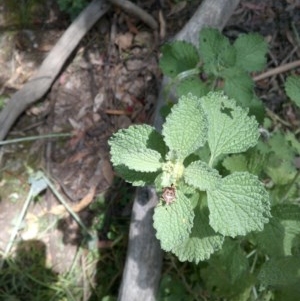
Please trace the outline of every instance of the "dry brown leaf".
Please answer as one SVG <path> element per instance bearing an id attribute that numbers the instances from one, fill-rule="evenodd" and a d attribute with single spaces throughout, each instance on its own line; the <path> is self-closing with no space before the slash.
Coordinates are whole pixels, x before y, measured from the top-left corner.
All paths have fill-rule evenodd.
<path id="1" fill-rule="evenodd" d="M 125 50 L 131 47 L 132 46 L 133 38 L 133 34 L 129 32 L 122 34 L 117 35 L 116 40 L 115 38 L 115 43 L 121 50 Z"/>
<path id="2" fill-rule="evenodd" d="M 92 187 L 87 195 L 78 203 L 72 206 L 71 207 L 73 211 L 77 213 L 81 211 L 89 205 L 92 201 L 95 195 L 96 189 L 95 185 L 94 187 Z"/>
<path id="3" fill-rule="evenodd" d="M 106 159 L 105 158 L 102 162 L 102 172 L 104 177 L 108 184 L 109 185 L 111 185 L 113 181 L 114 177 L 114 174 L 110 161 Z"/>
<path id="4" fill-rule="evenodd" d="M 89 205 L 92 201 L 95 195 L 96 189 L 95 185 L 94 187 L 92 187 L 87 195 L 78 203 L 71 206 L 70 206 L 72 211 L 76 213 L 80 212 L 81 211 Z M 67 213 L 65 206 L 60 204 L 51 208 L 48 212 L 49 213 L 55 215 L 59 215 L 59 216 L 63 215 Z"/>
<path id="5" fill-rule="evenodd" d="M 57 205 L 51 208 L 48 212 L 49 213 L 55 215 L 61 216 L 65 214 L 66 213 L 66 209 L 63 205 L 59 204 L 61 205 Z"/>
<path id="6" fill-rule="evenodd" d="M 167 16 L 168 17 L 173 16 L 171 15 L 176 14 L 183 10 L 186 6 L 187 5 L 187 1 L 181 1 L 177 3 L 178 4 L 173 5 L 170 12 Z"/>
<path id="7" fill-rule="evenodd" d="M 112 243 L 114 242 L 106 240 L 101 240 L 99 241 L 98 242 L 98 248 L 101 249 L 105 249 L 110 248 L 112 247 Z"/>
<path id="8" fill-rule="evenodd" d="M 90 154 L 90 151 L 86 149 L 87 150 L 83 150 L 74 154 L 73 156 L 69 157 L 66 161 L 66 163 L 74 163 L 80 161 L 84 158 Z"/>

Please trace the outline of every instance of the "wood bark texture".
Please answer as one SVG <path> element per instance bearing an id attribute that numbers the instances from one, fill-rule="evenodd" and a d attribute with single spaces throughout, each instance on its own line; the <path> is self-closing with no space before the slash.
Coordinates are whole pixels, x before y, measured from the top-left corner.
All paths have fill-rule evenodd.
<path id="1" fill-rule="evenodd" d="M 121 287 L 119 293 L 118 301 L 155 301 L 157 296 L 161 272 L 162 258 L 162 253 L 159 243 L 155 237 L 155 231 L 153 227 L 153 221 L 152 217 L 154 208 L 158 202 L 159 198 L 152 187 L 145 187 L 142 189 L 138 189 L 136 195 L 133 208 L 130 229 L 127 256 Z M 207 26 L 214 27 L 222 30 L 228 20 L 239 2 L 239 0 L 204 0 L 193 16 L 179 33 L 175 36 L 174 40 L 184 40 L 197 45 L 199 33 L 202 27 Z M 161 129 L 163 121 L 160 116 L 160 108 L 164 103 L 163 92 L 169 79 L 164 78 L 161 87 L 156 110 L 154 124 L 157 129 Z"/>
<path id="2" fill-rule="evenodd" d="M 101 17 L 107 12 L 110 7 L 106 0 L 93 0 L 74 21 L 62 36 L 43 62 L 36 75 L 35 75 L 18 91 L 14 94 L 0 113 L 0 141 L 4 139 L 11 127 L 19 116 L 31 105 L 43 97 L 48 91 L 61 70 L 66 61 L 79 43 L 80 41 L 96 22 Z"/>

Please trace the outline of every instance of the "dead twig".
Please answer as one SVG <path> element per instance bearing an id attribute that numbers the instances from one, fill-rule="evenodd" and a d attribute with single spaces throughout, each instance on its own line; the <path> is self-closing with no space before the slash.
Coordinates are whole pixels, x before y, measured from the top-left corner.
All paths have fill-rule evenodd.
<path id="1" fill-rule="evenodd" d="M 131 112 L 129 112 L 125 110 L 124 110 L 108 109 L 104 111 L 106 112 L 105 113 L 109 115 L 131 115 Z"/>
<path id="2" fill-rule="evenodd" d="M 81 40 L 96 22 L 101 17 L 109 10 L 110 6 L 105 0 L 93 0 L 86 8 L 74 21 L 59 40 L 43 62 L 38 71 L 21 89 L 14 94 L 0 113 L 0 141 L 4 139 L 11 127 L 19 116 L 21 114 L 31 105 L 43 97 L 48 92 L 64 65 L 66 61 Z"/>
<path id="3" fill-rule="evenodd" d="M 253 80 L 256 82 L 261 80 L 272 76 L 275 75 L 283 73 L 295 68 L 300 67 L 300 60 L 299 60 L 279 66 L 273 69 L 267 71 L 259 75 L 253 77 Z"/>
<path id="4" fill-rule="evenodd" d="M 136 5 L 129 1 L 125 0 L 109 0 L 111 3 L 118 6 L 128 13 L 131 14 L 140 19 L 152 29 L 155 30 L 159 29 L 158 28 L 158 24 L 156 20 L 149 14 L 145 11 Z"/>

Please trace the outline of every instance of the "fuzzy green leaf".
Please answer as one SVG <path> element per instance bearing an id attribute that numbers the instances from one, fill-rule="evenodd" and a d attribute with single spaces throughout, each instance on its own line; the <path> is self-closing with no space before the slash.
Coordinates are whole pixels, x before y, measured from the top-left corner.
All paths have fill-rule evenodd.
<path id="1" fill-rule="evenodd" d="M 248 111 L 236 106 L 235 101 L 229 98 L 221 93 L 213 92 L 204 97 L 201 98 L 201 103 L 208 117 L 208 121 L 209 125 L 208 130 L 208 142 L 211 152 L 212 161 L 220 155 L 223 154 L 237 153 L 245 151 L 249 148 L 257 144 L 257 141 L 259 137 L 258 124 L 253 116 L 250 117 L 247 115 Z"/>
<path id="2" fill-rule="evenodd" d="M 200 31 L 199 36 L 199 50 L 202 58 L 204 62 L 207 62 L 213 60 L 217 57 L 219 52 L 221 48 L 225 48 L 229 45 L 229 41 L 226 37 L 221 34 L 219 30 L 211 28 L 204 28 Z"/>
<path id="3" fill-rule="evenodd" d="M 162 130 L 162 134 L 164 137 L 164 141 L 170 150 L 169 159 L 178 159 L 183 161 L 185 157 L 186 157 L 204 145 L 207 139 L 207 123 L 206 116 L 198 100 L 200 99 L 190 94 L 187 96 L 183 96 L 179 99 L 178 103 L 174 105 L 171 112 L 168 116 Z"/>
<path id="4" fill-rule="evenodd" d="M 284 228 L 281 224 L 279 219 L 276 217 L 272 217 L 269 222 L 270 223 L 266 224 L 263 231 L 255 233 L 254 238 L 258 245 L 259 249 L 266 253 L 267 255 L 272 256 L 283 256 L 284 254 L 283 246 L 284 234 Z"/>
<path id="5" fill-rule="evenodd" d="M 111 160 L 114 166 L 124 165 L 133 170 L 143 172 L 155 172 L 161 168 L 161 154 L 155 149 L 159 149 L 158 142 L 160 139 L 163 146 L 164 144 L 159 133 L 156 132 L 155 129 L 147 125 L 134 125 L 126 129 L 119 131 L 110 138 L 109 143 L 111 147 Z"/>
<path id="6" fill-rule="evenodd" d="M 184 173 L 184 179 L 186 183 L 199 189 L 203 191 L 216 189 L 214 188 L 220 184 L 221 178 L 221 177 L 216 169 L 214 169 L 208 166 L 208 164 L 202 161 L 194 161 L 196 162 L 192 162 L 189 166 L 185 168 Z"/>
<path id="7" fill-rule="evenodd" d="M 234 284 L 237 280 L 238 282 L 242 276 L 249 270 L 249 263 L 244 250 L 241 247 L 239 242 L 234 240 L 228 239 L 226 239 L 221 250 L 220 250 L 218 255 L 227 271 L 229 272 L 229 279 L 232 284 Z"/>
<path id="8" fill-rule="evenodd" d="M 249 286 L 254 284 L 254 280 L 249 273 L 249 264 L 244 252 L 241 248 L 238 242 L 232 240 L 226 239 L 221 250 L 211 256 L 206 268 L 201 271 L 201 274 L 209 290 L 213 290 L 217 288 L 219 297 L 220 295 L 228 300 L 234 300 L 239 301 L 244 300 L 248 300 L 248 298 L 243 298 L 243 294 L 246 294 Z"/>
<path id="9" fill-rule="evenodd" d="M 176 85 L 176 89 L 178 97 L 180 97 L 189 93 L 190 93 L 198 97 L 201 97 L 207 94 L 209 91 L 208 87 L 200 80 L 198 76 L 191 76 L 179 82 L 177 86 Z"/>
<path id="10" fill-rule="evenodd" d="M 290 132 L 286 132 L 285 135 L 286 139 L 294 150 L 294 153 L 299 155 L 300 153 L 300 142 L 296 137 L 294 133 Z"/>
<path id="11" fill-rule="evenodd" d="M 232 173 L 233 172 L 239 172 L 248 171 L 248 162 L 246 156 L 241 154 L 237 154 L 237 155 L 228 156 L 223 160 L 222 164 L 226 169 Z"/>
<path id="12" fill-rule="evenodd" d="M 154 227 L 157 231 L 156 236 L 160 241 L 162 249 L 166 251 L 170 251 L 177 246 L 187 239 L 191 231 L 193 225 L 194 213 L 192 205 L 189 199 L 178 189 L 174 202 L 169 205 L 164 203 L 157 206 L 154 211 Z"/>
<path id="13" fill-rule="evenodd" d="M 130 183 L 134 186 L 139 186 L 152 185 L 160 172 L 143 172 L 135 171 L 130 169 L 124 165 L 115 165 L 114 168 L 118 175 L 125 179 L 126 181 Z"/>
<path id="14" fill-rule="evenodd" d="M 291 182 L 295 175 L 297 171 L 294 162 L 295 155 L 297 154 L 297 150 L 291 147 L 290 140 L 290 136 L 279 132 L 275 132 L 270 138 L 267 143 L 269 152 L 267 155 L 268 157 L 268 163 L 264 171 L 267 175 L 271 177 L 272 181 L 276 184 L 281 185 L 285 185 Z"/>
<path id="15" fill-rule="evenodd" d="M 199 61 L 198 53 L 196 47 L 191 44 L 184 41 L 176 41 L 169 44 L 165 44 L 162 48 L 162 56 L 159 62 L 160 67 L 165 75 L 170 76 L 168 77 L 174 78 L 182 72 L 192 69 L 196 68 Z"/>
<path id="16" fill-rule="evenodd" d="M 236 41 L 235 40 L 234 46 L 236 50 L 236 66 L 240 67 L 244 70 L 249 72 L 258 71 L 262 70 L 265 66 L 266 62 L 266 55 L 268 48 L 268 46 L 264 39 L 261 35 L 254 33 L 249 34 L 240 35 Z"/>
<path id="17" fill-rule="evenodd" d="M 198 263 L 209 258 L 211 254 L 220 249 L 224 241 L 224 237 L 217 233 L 209 226 L 208 219 L 208 212 L 207 207 L 202 209 L 198 206 L 195 210 L 195 214 L 194 225 L 191 233 L 189 237 L 179 245 L 171 251 L 177 256 L 180 261 L 188 261 Z"/>
<path id="18" fill-rule="evenodd" d="M 295 149 L 291 148 L 289 136 L 282 132 L 278 131 L 272 135 L 268 141 L 268 142 L 270 153 L 275 153 L 277 157 L 281 159 L 281 161 L 292 161 L 295 155 L 296 154 Z"/>
<path id="19" fill-rule="evenodd" d="M 252 100 L 254 95 L 253 90 L 253 81 L 249 74 L 243 71 L 238 68 L 230 68 L 223 71 L 222 76 L 225 80 L 224 91 L 229 97 L 234 99 L 238 101 L 238 103 L 244 107 L 248 107 Z"/>
<path id="20" fill-rule="evenodd" d="M 285 90 L 288 97 L 293 101 L 294 101 L 297 106 L 300 107 L 300 76 L 289 76 L 286 81 L 285 84 Z"/>
<path id="21" fill-rule="evenodd" d="M 205 28 L 200 31 L 199 44 L 199 51 L 202 59 L 204 63 L 204 67 L 205 71 L 209 74 L 213 74 L 217 77 L 223 69 L 233 65 L 235 61 L 235 49 L 230 44 L 229 40 L 216 29 L 209 28 Z"/>
<path id="22" fill-rule="evenodd" d="M 243 154 L 237 154 L 229 156 L 228 156 L 223 160 L 222 164 L 226 169 L 232 173 L 235 172 L 241 172 L 246 171 L 253 174 L 259 175 L 263 169 L 265 165 L 266 161 L 266 157 L 265 155 L 261 153 L 255 148 L 256 149 L 251 149 L 246 152 Z"/>
<path id="23" fill-rule="evenodd" d="M 300 256 L 284 256 L 286 257 L 273 258 L 268 261 L 263 265 L 261 270 L 258 276 L 258 278 L 264 285 L 276 287 L 289 286 L 296 284 L 299 286 L 300 280 Z"/>
<path id="24" fill-rule="evenodd" d="M 294 252 L 298 254 L 299 250 L 296 249 L 299 247 L 300 227 L 300 208 L 298 205 L 290 204 L 281 204 L 274 207 L 272 211 L 272 214 L 279 219 L 281 224 L 284 229 L 284 237 L 282 243 L 283 250 L 285 255 L 293 255 Z"/>
<path id="25" fill-rule="evenodd" d="M 134 149 L 128 150 L 130 151 L 124 149 L 124 153 L 119 157 L 123 158 L 117 163 L 121 162 L 125 165 L 132 169 L 137 171 L 148 172 L 154 172 L 161 168 L 161 155 L 157 152 L 153 150 L 147 149 Z"/>
<path id="26" fill-rule="evenodd" d="M 266 223 L 269 221 L 270 213 L 270 209 L 269 196 L 261 183 L 257 178 L 257 177 L 246 172 L 236 172 L 222 179 L 221 185 L 212 191 L 207 191 L 208 197 L 208 205 L 210 213 L 210 224 L 215 231 L 227 236 L 235 237 L 238 235 L 245 235 L 251 231 L 261 231 Z"/>
<path id="27" fill-rule="evenodd" d="M 285 185 L 291 182 L 296 174 L 298 172 L 297 171 L 292 161 L 282 160 L 281 158 L 273 156 L 269 156 L 269 160 L 271 164 L 267 166 L 266 165 L 265 172 L 272 180 L 276 185 Z"/>

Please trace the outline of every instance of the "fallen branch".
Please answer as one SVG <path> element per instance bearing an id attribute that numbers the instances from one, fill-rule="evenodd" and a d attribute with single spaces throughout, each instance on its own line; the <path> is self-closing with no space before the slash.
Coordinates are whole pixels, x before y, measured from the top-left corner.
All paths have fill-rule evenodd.
<path id="1" fill-rule="evenodd" d="M 158 202 L 158 197 L 155 191 L 152 187 L 146 187 L 137 190 L 133 208 L 130 229 L 127 256 L 123 277 L 118 300 L 121 301 L 152 301 L 156 300 L 161 272 L 162 252 L 159 243 L 155 237 L 155 231 L 153 227 L 153 221 L 152 217 L 154 208 Z M 197 10 L 195 14 L 180 32 L 176 35 L 175 40 L 185 40 L 194 44 L 198 44 L 198 38 L 200 29 L 205 26 L 209 26 L 222 29 L 230 17 L 233 11 L 238 4 L 240 0 L 205 0 Z M 161 87 L 156 110 L 154 124 L 157 129 L 161 129 L 162 124 L 162 120 L 160 116 L 160 108 L 164 103 L 163 92 L 168 82 L 168 78 L 164 78 Z"/>
<path id="2" fill-rule="evenodd" d="M 145 11 L 133 3 L 129 1 L 125 0 L 108 0 L 113 4 L 118 6 L 121 8 L 126 12 L 134 16 L 139 19 L 140 19 L 152 29 L 155 30 L 159 29 L 158 28 L 158 24 L 156 20 L 149 14 Z"/>
<path id="3" fill-rule="evenodd" d="M 300 67 L 300 60 L 298 60 L 293 62 L 284 64 L 275 68 L 269 70 L 259 75 L 253 77 L 253 80 L 256 82 L 269 77 L 286 72 L 290 70 L 295 68 Z"/>
<path id="4" fill-rule="evenodd" d="M 79 43 L 80 41 L 96 22 L 101 17 L 107 12 L 110 7 L 105 0 L 93 0 L 86 8 L 74 21 L 62 36 L 43 62 L 36 75 L 31 78 L 23 87 L 12 96 L 5 107 L 0 113 L 0 141 L 4 139 L 11 127 L 19 116 L 31 105 L 40 99 L 46 94 L 57 77 L 66 61 Z"/>

